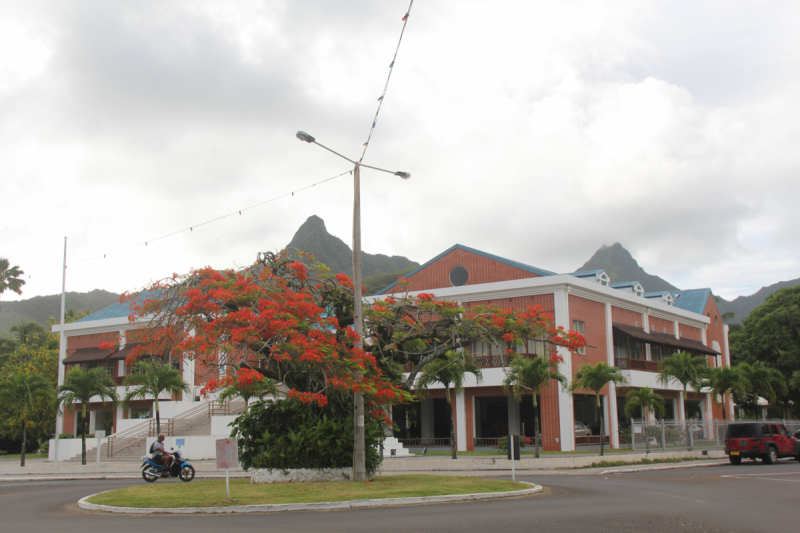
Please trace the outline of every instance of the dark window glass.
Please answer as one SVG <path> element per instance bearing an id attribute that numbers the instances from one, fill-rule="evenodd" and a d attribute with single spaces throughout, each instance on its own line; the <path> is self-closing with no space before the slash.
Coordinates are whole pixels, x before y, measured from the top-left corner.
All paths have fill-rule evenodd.
<path id="1" fill-rule="evenodd" d="M 768 425 L 763 425 L 762 427 L 761 425 L 762 434 L 765 436 L 769 436 L 771 433 L 770 426 Z"/>
<path id="2" fill-rule="evenodd" d="M 759 438 L 758 426 L 755 424 L 731 424 L 728 428 L 726 438 Z"/>
<path id="3" fill-rule="evenodd" d="M 469 278 L 469 274 L 466 268 L 460 265 L 457 265 L 450 270 L 449 277 L 450 283 L 454 286 L 462 286 L 466 284 Z"/>

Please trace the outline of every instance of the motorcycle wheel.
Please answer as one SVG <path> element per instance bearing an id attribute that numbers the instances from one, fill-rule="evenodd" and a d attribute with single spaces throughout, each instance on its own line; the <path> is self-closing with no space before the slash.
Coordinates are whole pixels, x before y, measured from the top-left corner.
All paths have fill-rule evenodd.
<path id="1" fill-rule="evenodd" d="M 146 466 L 142 472 L 142 476 L 145 481 L 150 483 L 154 482 L 158 479 L 157 470 L 155 467 L 150 466 Z"/>
<path id="2" fill-rule="evenodd" d="M 190 465 L 184 465 L 181 469 L 179 475 L 181 481 L 186 482 L 192 481 L 195 475 L 195 469 Z"/>

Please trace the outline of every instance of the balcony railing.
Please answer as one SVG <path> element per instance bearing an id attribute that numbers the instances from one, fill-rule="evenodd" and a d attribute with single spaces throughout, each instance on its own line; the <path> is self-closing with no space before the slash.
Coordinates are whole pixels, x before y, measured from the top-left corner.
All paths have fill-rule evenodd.
<path id="1" fill-rule="evenodd" d="M 511 356 L 505 354 L 497 355 L 480 355 L 476 356 L 466 355 L 470 357 L 479 368 L 500 368 L 507 367 L 511 357 L 516 357 L 531 358 L 536 357 L 537 354 L 519 353 L 518 354 Z M 411 372 L 415 366 L 411 362 L 404 364 L 403 369 L 404 372 Z"/>
<path id="2" fill-rule="evenodd" d="M 450 447 L 450 438 L 399 438 L 398 440 L 403 446 L 408 448 L 413 447 L 426 447 L 443 446 Z"/>
<path id="3" fill-rule="evenodd" d="M 621 359 L 615 359 L 615 364 L 618 368 L 644 371 L 657 373 L 659 370 L 659 362 L 643 360 L 644 359 L 637 359 L 623 358 Z"/>

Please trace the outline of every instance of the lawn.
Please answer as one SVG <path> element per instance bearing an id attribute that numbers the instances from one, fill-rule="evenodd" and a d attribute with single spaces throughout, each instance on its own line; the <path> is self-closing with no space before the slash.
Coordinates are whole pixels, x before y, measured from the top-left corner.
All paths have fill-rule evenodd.
<path id="1" fill-rule="evenodd" d="M 89 502 L 95 504 L 130 507 L 220 507 L 238 505 L 305 503 L 430 496 L 495 492 L 504 492 L 527 489 L 530 485 L 503 480 L 478 478 L 463 476 L 403 475 L 374 478 L 373 482 L 361 483 L 342 482 L 320 483 L 283 483 L 254 485 L 247 480 L 230 480 L 231 497 L 235 502 L 226 502 L 225 480 L 194 481 L 189 483 L 154 483 L 110 491 L 90 498 Z"/>
<path id="2" fill-rule="evenodd" d="M 21 456 L 19 453 L 13 454 L 0 453 L 0 460 L 5 459 L 14 459 L 19 460 Z M 45 453 L 38 454 L 32 453 L 26 453 L 26 459 L 33 459 L 46 458 L 49 456 Z"/>

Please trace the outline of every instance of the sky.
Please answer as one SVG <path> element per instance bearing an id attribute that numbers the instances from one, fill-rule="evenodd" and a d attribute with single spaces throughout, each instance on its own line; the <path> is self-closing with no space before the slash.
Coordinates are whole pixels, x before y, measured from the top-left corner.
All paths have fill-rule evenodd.
<path id="1" fill-rule="evenodd" d="M 800 183 L 800 3 L 793 1 L 525 1 L 418 0 L 413 4 L 382 106 L 363 163 L 412 174 L 409 180 L 367 169 L 362 170 L 362 247 L 366 252 L 405 256 L 421 263 L 458 243 L 555 272 L 574 272 L 603 244 L 622 243 L 646 270 L 682 288 L 708 287 L 728 299 L 776 282 L 800 277 Z M 353 188 L 349 162 L 294 137 L 299 129 L 353 160 L 361 157 L 403 28 L 409 0 L 210 1 L 205 0 L 0 2 L 0 254 L 25 271 L 23 294 L 3 293 L 4 301 L 60 293 L 65 236 L 67 240 L 67 291 L 130 291 L 167 276 L 200 267 L 231 268 L 252 264 L 258 252 L 282 249 L 309 215 L 321 216 L 329 232 L 351 243 Z"/>

